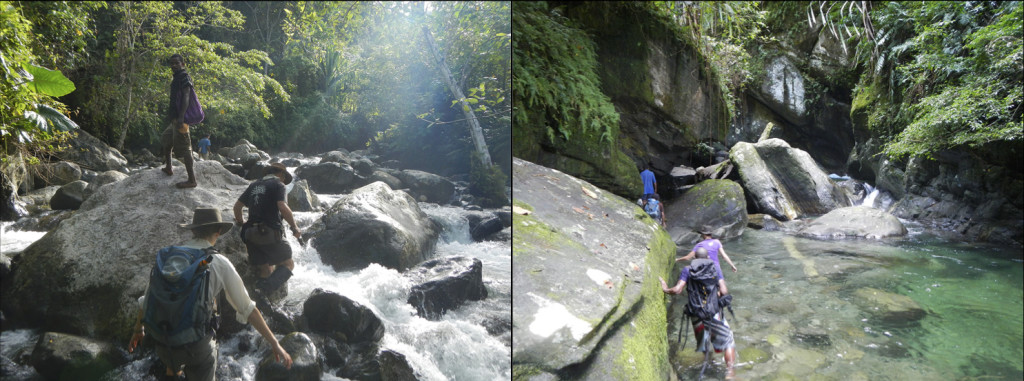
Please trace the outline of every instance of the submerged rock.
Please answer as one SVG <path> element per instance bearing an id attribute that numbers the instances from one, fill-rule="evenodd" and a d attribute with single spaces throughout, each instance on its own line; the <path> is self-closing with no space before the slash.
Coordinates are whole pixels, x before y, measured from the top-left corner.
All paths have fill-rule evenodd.
<path id="1" fill-rule="evenodd" d="M 919 304 L 907 296 L 892 293 L 869 287 L 856 290 L 853 295 L 853 299 L 854 303 L 873 315 L 880 317 L 890 323 L 895 323 L 904 324 L 917 321 L 923 318 L 926 314 Z"/>
<path id="2" fill-rule="evenodd" d="M 894 216 L 881 210 L 863 206 L 853 206 L 834 210 L 814 220 L 806 225 L 799 231 L 798 235 L 816 238 L 823 238 L 827 239 L 848 237 L 879 238 L 902 236 L 907 235 L 907 228 Z"/>
<path id="3" fill-rule="evenodd" d="M 479 259 L 457 256 L 442 258 L 438 258 L 427 261 L 408 271 L 405 275 L 415 284 L 412 288 L 407 302 L 416 308 L 418 315 L 430 319 L 437 320 L 447 311 L 458 307 L 468 301 L 482 300 L 487 297 L 487 291 L 482 282 L 482 263 Z"/>
<path id="4" fill-rule="evenodd" d="M 416 381 L 420 379 L 412 368 L 404 355 L 393 350 L 388 349 L 381 352 L 379 356 L 381 379 L 385 381 Z"/>

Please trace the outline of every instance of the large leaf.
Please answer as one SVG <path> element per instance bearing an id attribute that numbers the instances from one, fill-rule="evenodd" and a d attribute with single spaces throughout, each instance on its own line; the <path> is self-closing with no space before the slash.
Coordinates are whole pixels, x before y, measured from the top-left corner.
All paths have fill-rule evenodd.
<path id="1" fill-rule="evenodd" d="M 45 118 L 49 124 L 51 128 L 55 128 L 62 131 L 68 131 L 80 128 L 76 123 L 59 111 L 48 106 L 40 104 L 37 104 L 37 110 L 38 114 Z"/>
<path id="2" fill-rule="evenodd" d="M 25 68 L 33 77 L 29 84 L 38 92 L 55 97 L 59 97 L 70 93 L 75 90 L 75 85 L 59 71 L 55 70 L 51 70 L 34 65 L 30 65 Z"/>

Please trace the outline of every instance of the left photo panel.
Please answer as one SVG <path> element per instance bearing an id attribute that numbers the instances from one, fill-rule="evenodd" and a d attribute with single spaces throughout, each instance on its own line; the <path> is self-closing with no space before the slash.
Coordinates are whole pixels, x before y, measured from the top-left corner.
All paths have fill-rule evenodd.
<path id="1" fill-rule="evenodd" d="M 512 380 L 512 2 L 167 2 L 0 2 L 0 203 L 0 373 L 4 380 Z"/>

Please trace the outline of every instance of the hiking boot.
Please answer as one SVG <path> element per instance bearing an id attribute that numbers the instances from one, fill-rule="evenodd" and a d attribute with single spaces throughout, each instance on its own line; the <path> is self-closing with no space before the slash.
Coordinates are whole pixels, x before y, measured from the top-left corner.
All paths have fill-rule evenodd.
<path id="1" fill-rule="evenodd" d="M 173 170 L 169 167 L 163 167 L 165 168 L 161 168 L 161 171 L 165 173 L 166 175 L 171 176 L 173 175 Z"/>
<path id="2" fill-rule="evenodd" d="M 176 187 L 180 189 L 191 188 L 195 188 L 197 185 L 195 181 L 183 181 L 185 182 L 180 182 L 175 185 Z"/>

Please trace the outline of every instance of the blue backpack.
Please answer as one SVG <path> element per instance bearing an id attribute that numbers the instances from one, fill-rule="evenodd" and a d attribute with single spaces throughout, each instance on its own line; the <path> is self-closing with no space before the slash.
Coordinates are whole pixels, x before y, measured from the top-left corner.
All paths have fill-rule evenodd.
<path id="1" fill-rule="evenodd" d="M 208 290 L 210 274 L 209 265 L 214 249 L 198 249 L 176 246 L 169 246 L 159 250 L 156 256 L 156 263 L 152 270 L 146 300 L 145 314 L 143 320 L 149 334 L 157 341 L 168 346 L 178 346 L 195 342 L 212 334 L 216 324 L 216 320 Z"/>
<path id="2" fill-rule="evenodd" d="M 644 208 L 645 212 L 649 215 L 655 220 L 660 221 L 660 214 L 659 201 L 653 198 L 648 199 L 647 205 Z"/>

